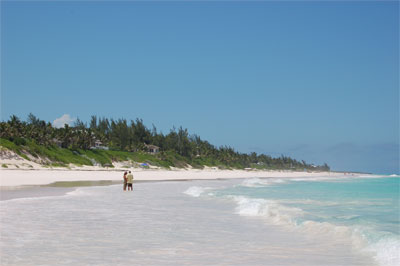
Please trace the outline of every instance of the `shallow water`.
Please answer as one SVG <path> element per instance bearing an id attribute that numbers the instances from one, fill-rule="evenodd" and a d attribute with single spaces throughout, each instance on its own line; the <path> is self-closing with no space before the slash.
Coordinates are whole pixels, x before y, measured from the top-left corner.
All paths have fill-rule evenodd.
<path id="1" fill-rule="evenodd" d="M 366 254 L 369 252 L 379 265 L 400 265 L 400 220 L 399 199 L 400 179 L 396 177 L 388 177 L 382 176 L 378 178 L 326 178 L 261 179 L 247 179 L 238 185 L 213 191 L 213 195 L 219 198 L 229 198 L 237 203 L 236 211 L 238 215 L 263 217 L 268 224 L 275 224 L 290 230 L 310 235 L 322 235 L 338 239 L 347 239 L 352 241 L 352 248 Z"/>
<path id="2" fill-rule="evenodd" d="M 123 192 L 121 185 L 86 187 L 79 188 L 64 195 L 13 199 L 1 201 L 0 215 L 1 235 L 1 265 L 375 265 L 374 251 L 362 251 L 354 247 L 352 239 L 342 235 L 335 237 L 322 233 L 309 233 L 278 223 L 273 223 L 269 217 L 257 214 L 257 207 L 264 202 L 252 202 L 252 200 L 265 200 L 265 198 L 251 197 L 232 193 L 248 187 L 244 182 L 257 183 L 257 180 L 226 180 L 215 181 L 159 182 L 134 184 L 134 192 Z M 288 206 L 287 213 L 280 214 L 278 207 L 277 215 L 292 217 L 294 206 Z M 254 207 L 244 207 L 247 203 Z"/>

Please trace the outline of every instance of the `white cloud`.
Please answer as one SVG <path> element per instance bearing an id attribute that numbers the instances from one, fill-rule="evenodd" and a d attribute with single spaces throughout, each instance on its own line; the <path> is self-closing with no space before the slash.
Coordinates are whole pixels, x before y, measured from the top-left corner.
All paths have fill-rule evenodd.
<path id="1" fill-rule="evenodd" d="M 65 124 L 71 125 L 75 120 L 75 118 L 72 118 L 69 114 L 65 114 L 58 118 L 53 121 L 53 126 L 57 128 L 61 128 L 64 127 Z"/>

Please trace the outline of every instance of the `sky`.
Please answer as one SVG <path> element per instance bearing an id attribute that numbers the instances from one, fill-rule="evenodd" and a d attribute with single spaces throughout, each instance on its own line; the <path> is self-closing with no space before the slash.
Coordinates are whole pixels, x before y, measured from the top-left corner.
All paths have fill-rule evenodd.
<path id="1" fill-rule="evenodd" d="M 256 152 L 276 156 L 285 155 L 316 164 L 328 163 L 333 170 L 370 172 L 391 174 L 399 172 L 399 3 L 395 1 L 378 2 L 312 1 L 299 2 L 251 1 L 165 2 L 161 1 L 143 2 L 80 1 L 66 2 L 22 2 L 1 1 L 1 120 L 6 121 L 13 113 L 25 121 L 29 113 L 55 124 L 65 121 L 72 123 L 77 118 L 88 122 L 91 116 L 132 119 L 141 118 L 148 127 L 156 126 L 158 130 L 166 134 L 173 126 L 186 128 L 216 146 L 228 145 L 241 152 Z"/>

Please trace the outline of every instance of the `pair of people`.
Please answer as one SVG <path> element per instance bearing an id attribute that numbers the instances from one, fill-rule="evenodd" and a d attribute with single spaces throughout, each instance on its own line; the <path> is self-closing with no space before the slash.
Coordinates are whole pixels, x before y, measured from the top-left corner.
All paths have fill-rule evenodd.
<path id="1" fill-rule="evenodd" d="M 123 190 L 126 191 L 127 187 L 129 192 L 129 190 L 133 191 L 133 176 L 131 172 L 132 171 L 127 171 L 129 172 L 124 172 L 124 176 L 123 177 L 124 181 Z"/>

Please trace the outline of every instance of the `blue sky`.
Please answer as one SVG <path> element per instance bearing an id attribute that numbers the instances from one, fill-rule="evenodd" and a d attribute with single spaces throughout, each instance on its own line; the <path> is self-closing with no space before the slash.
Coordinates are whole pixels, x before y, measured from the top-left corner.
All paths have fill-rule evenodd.
<path id="1" fill-rule="evenodd" d="M 73 2 L 1 2 L 1 120 L 7 120 L 12 113 L 24 119 L 31 112 L 42 119 L 51 122 L 65 115 L 87 121 L 94 115 L 112 118 L 142 119 L 150 128 L 153 123 L 165 134 L 174 126 L 182 126 L 216 145 L 229 145 L 242 152 L 266 153 L 275 156 L 283 154 L 318 164 L 326 162 L 335 170 L 348 170 L 381 173 L 399 173 L 399 2 L 189 2 Z"/>

